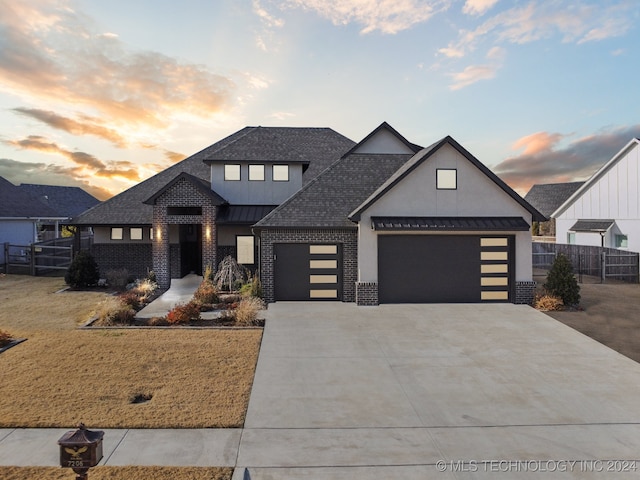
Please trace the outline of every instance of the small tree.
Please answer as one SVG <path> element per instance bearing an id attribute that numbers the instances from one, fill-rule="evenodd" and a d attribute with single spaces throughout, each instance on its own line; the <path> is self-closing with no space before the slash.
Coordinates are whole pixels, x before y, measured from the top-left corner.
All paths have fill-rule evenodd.
<path id="1" fill-rule="evenodd" d="M 222 291 L 223 290 L 232 291 L 237 284 L 242 284 L 245 280 L 245 271 L 232 256 L 226 256 L 220 263 L 214 278 L 217 288 Z"/>
<path id="2" fill-rule="evenodd" d="M 81 251 L 77 253 L 65 275 L 65 282 L 69 285 L 75 288 L 81 287 L 85 287 L 96 284 L 99 279 L 99 270 L 94 258 L 88 251 L 81 250 Z"/>
<path id="3" fill-rule="evenodd" d="M 580 288 L 575 277 L 572 264 L 566 256 L 560 253 L 556 257 L 548 274 L 546 283 L 544 285 L 545 290 L 550 294 L 561 298 L 564 304 L 568 306 L 577 305 L 580 300 Z"/>

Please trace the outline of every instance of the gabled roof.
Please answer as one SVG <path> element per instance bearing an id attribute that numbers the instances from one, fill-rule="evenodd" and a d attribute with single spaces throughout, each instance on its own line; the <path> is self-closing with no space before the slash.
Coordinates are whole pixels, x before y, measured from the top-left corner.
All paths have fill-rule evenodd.
<path id="1" fill-rule="evenodd" d="M 256 228 L 271 227 L 284 227 L 353 228 L 357 227 L 346 218 L 350 211 L 357 206 L 412 156 L 409 155 L 353 154 L 339 160 L 255 225 Z"/>
<path id="2" fill-rule="evenodd" d="M 520 196 L 483 164 L 450 136 L 448 136 L 422 150 L 414 156 L 400 168 L 369 197 L 362 204 L 358 206 L 350 213 L 349 218 L 354 221 L 359 221 L 362 213 L 390 190 L 416 168 L 431 157 L 436 152 L 442 147 L 447 144 L 451 146 L 455 149 L 506 193 L 515 201 L 532 214 L 533 220 L 547 220 L 542 214 Z"/>
<path id="3" fill-rule="evenodd" d="M 65 216 L 60 214 L 50 207 L 39 201 L 36 197 L 14 185 L 10 182 L 2 177 L 0 177 L 0 218 L 33 219 L 58 219 L 62 220 L 66 218 Z"/>
<path id="4" fill-rule="evenodd" d="M 185 180 L 192 185 L 201 193 L 205 196 L 210 198 L 214 205 L 221 205 L 227 203 L 227 201 L 214 191 L 211 188 L 210 182 L 194 176 L 183 171 L 148 199 L 142 203 L 149 205 L 154 205 L 160 196 L 169 190 L 181 180 Z"/>
<path id="5" fill-rule="evenodd" d="M 153 207 L 143 203 L 166 185 L 180 173 L 185 172 L 204 181 L 210 181 L 210 167 L 204 163 L 205 158 L 214 157 L 216 153 L 237 141 L 253 134 L 258 127 L 246 127 L 219 141 L 104 202 L 75 218 L 73 223 L 81 225 L 119 225 L 134 224 L 139 225 L 152 224 Z M 262 129 L 277 131 L 276 137 L 286 144 L 296 143 L 298 152 L 310 159 L 310 164 L 303 178 L 303 182 L 308 182 L 339 157 L 355 143 L 329 128 L 259 127 Z"/>
<path id="6" fill-rule="evenodd" d="M 572 195 L 550 215 L 555 218 L 563 213 L 579 198 L 607 173 L 627 154 L 640 144 L 640 139 L 634 138 L 596 172 Z"/>
<path id="7" fill-rule="evenodd" d="M 540 184 L 534 184 L 524 198 L 528 202 L 544 215 L 548 218 L 559 207 L 580 187 L 585 183 L 583 182 L 570 182 L 568 183 Z"/>
<path id="8" fill-rule="evenodd" d="M 348 156 L 357 151 L 361 147 L 378 134 L 383 130 L 390 132 L 394 136 L 410 150 L 414 153 L 416 153 L 422 149 L 422 147 L 418 145 L 414 144 L 410 142 L 390 125 L 385 121 L 375 129 L 362 140 L 356 144 L 349 150 L 345 154 L 344 152 L 343 158 Z"/>
<path id="9" fill-rule="evenodd" d="M 59 215 L 70 218 L 79 214 L 100 203 L 98 199 L 88 193 L 80 187 L 43 185 L 35 184 L 22 184 L 18 187 L 33 196 L 56 211 Z"/>

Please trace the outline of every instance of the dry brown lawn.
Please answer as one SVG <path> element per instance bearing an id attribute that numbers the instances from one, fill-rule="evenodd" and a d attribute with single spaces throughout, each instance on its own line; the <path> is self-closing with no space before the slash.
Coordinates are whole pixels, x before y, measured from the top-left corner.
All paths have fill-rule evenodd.
<path id="1" fill-rule="evenodd" d="M 97 467 L 89 470 L 89 479 L 94 480 L 220 480 L 230 480 L 233 472 L 232 468 L 160 467 Z M 71 470 L 58 467 L 0 467 L 0 477 L 4 480 L 23 480 L 27 479 L 50 480 L 69 480 L 76 477 Z"/>
<path id="2" fill-rule="evenodd" d="M 27 337 L 27 341 L 0 354 L 0 427 L 74 427 L 81 421 L 91 428 L 188 428 L 239 427 L 243 425 L 261 338 L 261 330 L 118 329 L 114 330 L 77 330 L 76 326 L 89 319 L 106 294 L 90 292 L 71 292 L 55 293 L 65 286 L 61 279 L 7 276 L 0 278 L 0 328 L 17 337 Z M 152 396 L 148 402 L 131 403 L 137 395 Z"/>

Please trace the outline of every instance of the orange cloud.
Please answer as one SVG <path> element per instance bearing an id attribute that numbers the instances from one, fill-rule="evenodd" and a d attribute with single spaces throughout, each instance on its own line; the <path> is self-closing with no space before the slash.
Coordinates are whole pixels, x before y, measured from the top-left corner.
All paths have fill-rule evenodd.
<path id="1" fill-rule="evenodd" d="M 187 155 L 180 153 L 167 150 L 165 150 L 164 153 L 167 158 L 173 163 L 176 163 L 180 161 L 186 159 Z"/>
<path id="2" fill-rule="evenodd" d="M 30 108 L 13 108 L 15 112 L 38 120 L 56 129 L 64 131 L 74 135 L 93 135 L 111 142 L 118 147 L 123 148 L 128 145 L 124 137 L 114 130 L 101 125 L 99 119 L 81 114 L 79 116 L 81 122 L 58 114 L 54 112 Z"/>
<path id="3" fill-rule="evenodd" d="M 557 133 L 553 134 L 546 132 L 539 132 L 523 137 L 516 141 L 513 145 L 513 149 L 525 149 L 522 153 L 524 155 L 532 155 L 552 148 L 566 136 Z"/>

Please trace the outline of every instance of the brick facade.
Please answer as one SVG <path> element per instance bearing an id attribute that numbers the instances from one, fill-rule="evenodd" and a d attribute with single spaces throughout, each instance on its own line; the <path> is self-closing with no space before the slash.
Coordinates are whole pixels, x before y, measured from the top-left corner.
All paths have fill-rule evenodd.
<path id="1" fill-rule="evenodd" d="M 152 246 L 148 243 L 133 244 L 129 243 L 108 243 L 106 244 L 93 244 L 91 248 L 91 253 L 95 259 L 98 265 L 101 278 L 104 278 L 107 271 L 126 268 L 131 276 L 138 278 L 144 278 L 153 267 L 152 256 Z"/>
<path id="2" fill-rule="evenodd" d="M 537 283 L 534 281 L 517 281 L 515 284 L 515 298 L 513 302 L 515 304 L 532 304 L 534 299 L 535 291 Z"/>
<path id="3" fill-rule="evenodd" d="M 355 302 L 355 288 L 357 277 L 357 231 L 353 229 L 266 229 L 261 232 L 260 238 L 261 246 L 261 277 L 265 302 L 271 303 L 275 301 L 274 294 L 274 250 L 273 245 L 279 243 L 327 243 L 340 244 L 342 248 L 342 272 L 343 288 L 342 297 L 344 302 Z"/>
<path id="4" fill-rule="evenodd" d="M 379 304 L 378 289 L 378 283 L 374 282 L 356 282 L 356 304 L 360 306 L 375 306 Z"/>
<path id="5" fill-rule="evenodd" d="M 175 277 L 180 270 L 180 248 L 176 250 L 169 245 L 169 225 L 180 224 L 191 224 L 202 225 L 202 250 L 201 255 L 203 272 L 207 265 L 211 265 L 215 270 L 217 266 L 217 231 L 215 222 L 217 209 L 211 198 L 204 194 L 189 181 L 182 178 L 158 197 L 155 202 L 153 209 L 153 220 L 154 238 L 152 252 L 153 266 L 158 282 L 159 287 L 164 289 L 170 287 L 170 279 Z M 202 207 L 202 215 L 169 215 L 167 207 L 194 207 L 192 206 Z"/>

